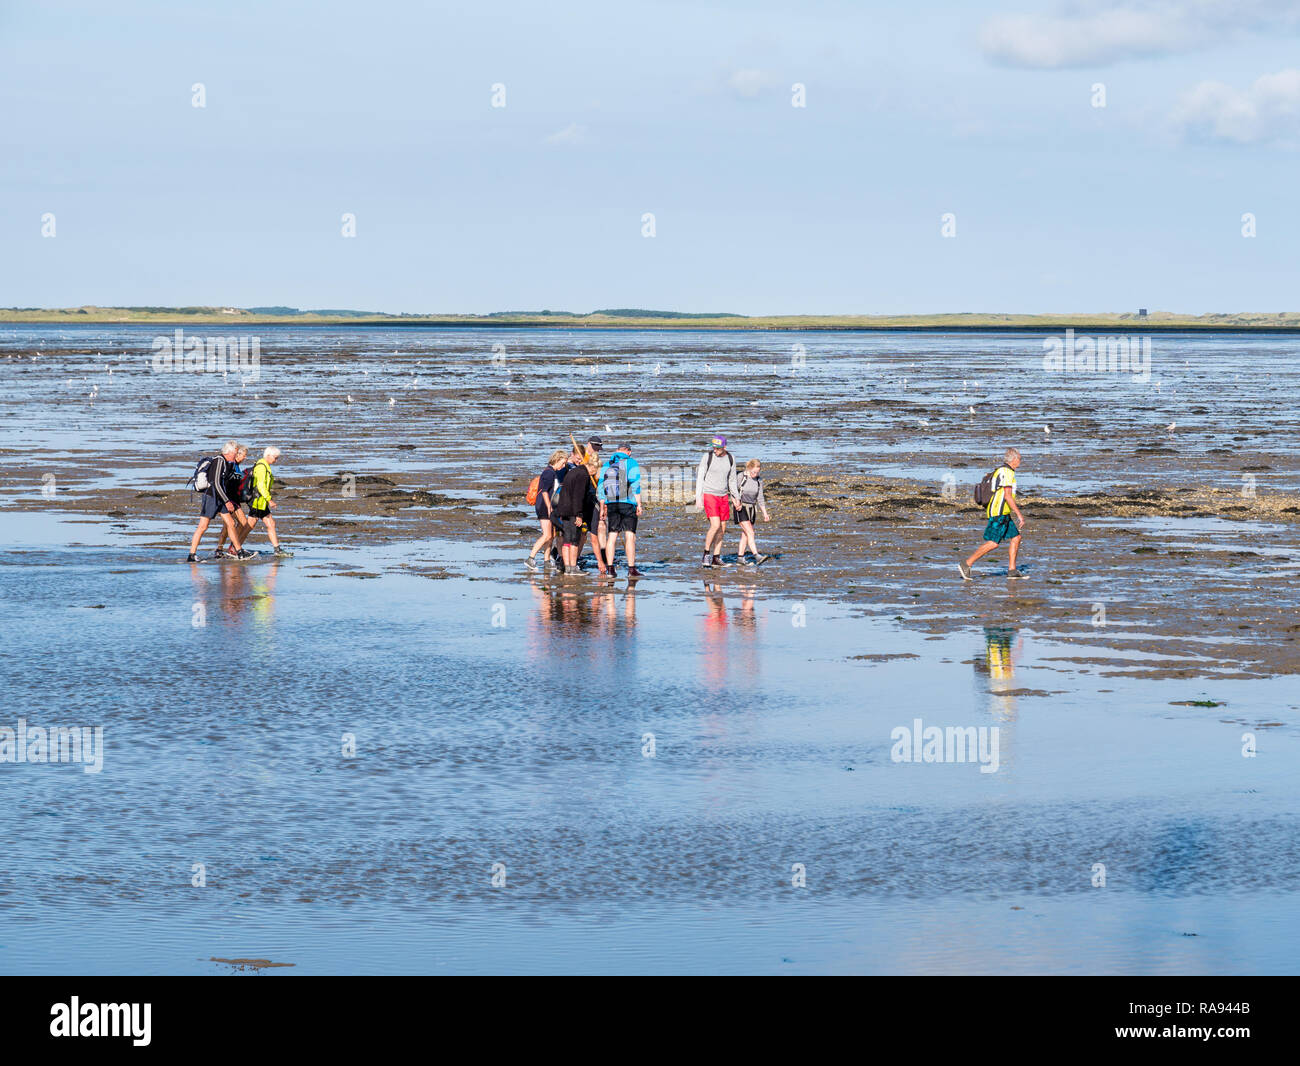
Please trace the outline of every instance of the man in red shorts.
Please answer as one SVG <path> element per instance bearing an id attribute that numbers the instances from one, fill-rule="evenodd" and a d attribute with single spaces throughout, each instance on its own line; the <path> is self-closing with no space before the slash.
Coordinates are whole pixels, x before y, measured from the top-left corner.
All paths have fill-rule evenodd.
<path id="1" fill-rule="evenodd" d="M 711 450 L 702 457 L 698 468 L 695 495 L 696 506 L 703 509 L 709 520 L 709 526 L 705 539 L 702 567 L 722 566 L 721 551 L 732 500 L 738 498 L 736 463 L 733 456 L 726 449 L 726 437 L 716 436 L 711 439 Z"/>

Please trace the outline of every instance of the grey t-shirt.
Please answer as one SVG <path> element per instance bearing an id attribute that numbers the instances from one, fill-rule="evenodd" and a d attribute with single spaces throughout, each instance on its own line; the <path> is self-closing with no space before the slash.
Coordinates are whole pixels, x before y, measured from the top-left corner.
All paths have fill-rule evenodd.
<path id="1" fill-rule="evenodd" d="M 720 458 L 709 451 L 701 459 L 697 472 L 696 495 L 704 494 L 734 498 L 737 494 L 737 483 L 736 464 L 733 456 L 727 451 Z"/>
<path id="2" fill-rule="evenodd" d="M 755 506 L 766 512 L 765 500 L 761 476 L 753 477 L 742 471 L 737 477 L 737 485 L 739 501 L 744 506 Z"/>

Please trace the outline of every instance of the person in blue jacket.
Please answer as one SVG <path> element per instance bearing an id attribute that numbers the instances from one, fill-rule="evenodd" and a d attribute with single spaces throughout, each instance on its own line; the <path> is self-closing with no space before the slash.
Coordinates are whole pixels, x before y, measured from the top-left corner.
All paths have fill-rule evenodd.
<path id="1" fill-rule="evenodd" d="M 608 526 L 608 536 L 604 545 L 609 578 L 616 577 L 615 552 L 619 532 L 625 536 L 625 556 L 627 561 L 629 578 L 635 580 L 642 576 L 636 565 L 636 534 L 638 519 L 642 515 L 641 494 L 641 474 L 637 460 L 633 458 L 631 445 L 625 442 L 615 450 L 602 466 L 597 481 L 597 499 Z"/>

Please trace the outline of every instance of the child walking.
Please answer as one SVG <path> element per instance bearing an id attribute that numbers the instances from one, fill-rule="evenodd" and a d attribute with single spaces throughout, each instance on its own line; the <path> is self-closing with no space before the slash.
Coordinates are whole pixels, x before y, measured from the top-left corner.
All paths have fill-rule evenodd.
<path id="1" fill-rule="evenodd" d="M 761 462 L 757 459 L 751 459 L 746 463 L 744 471 L 736 477 L 737 495 L 732 504 L 732 521 L 740 527 L 740 538 L 737 556 L 738 562 L 744 562 L 748 547 L 753 552 L 756 565 L 760 565 L 769 558 L 757 551 L 754 527 L 759 511 L 764 522 L 770 521 L 770 516 L 766 507 L 764 491 L 761 479 Z"/>

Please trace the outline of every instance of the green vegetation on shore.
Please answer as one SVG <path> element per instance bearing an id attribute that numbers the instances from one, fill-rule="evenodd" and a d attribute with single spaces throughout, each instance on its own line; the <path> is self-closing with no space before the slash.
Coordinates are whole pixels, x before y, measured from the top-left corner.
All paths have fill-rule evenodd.
<path id="1" fill-rule="evenodd" d="M 280 306 L 246 308 L 198 307 L 106 307 L 88 306 L 58 309 L 0 308 L 0 322 L 42 324 L 139 324 L 180 325 L 217 324 L 234 327 L 257 325 L 345 325 L 595 329 L 628 328 L 808 331 L 829 330 L 1007 330 L 1052 331 L 1064 329 L 1135 332 L 1187 330 L 1300 331 L 1300 312 L 1180 314 L 1170 312 L 1030 315 L 977 313 L 921 315 L 801 315 L 747 316 L 728 313 L 697 313 L 615 308 L 587 313 L 541 311 L 499 312 L 483 315 L 447 314 L 390 314 L 350 310 L 302 310 Z"/>

